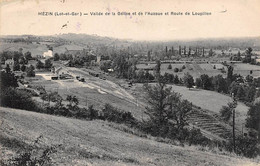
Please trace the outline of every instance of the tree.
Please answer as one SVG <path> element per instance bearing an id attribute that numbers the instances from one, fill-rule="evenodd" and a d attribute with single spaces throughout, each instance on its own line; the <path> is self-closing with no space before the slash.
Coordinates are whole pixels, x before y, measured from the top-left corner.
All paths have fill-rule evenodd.
<path id="1" fill-rule="evenodd" d="M 247 88 L 246 92 L 246 96 L 245 99 L 249 102 L 253 102 L 255 98 L 256 91 L 257 91 L 255 87 L 253 86 L 249 86 L 251 87 Z"/>
<path id="2" fill-rule="evenodd" d="M 246 123 L 246 127 L 258 131 L 259 136 L 258 136 L 260 141 L 260 131 L 259 133 L 260 129 L 260 102 L 258 102 L 250 106 L 249 110 L 247 114 Z"/>
<path id="3" fill-rule="evenodd" d="M 175 73 L 179 72 L 179 69 L 178 68 L 174 68 L 174 72 L 177 72 Z"/>
<path id="4" fill-rule="evenodd" d="M 20 70 L 20 66 L 18 62 L 16 61 L 14 61 L 13 70 L 14 71 L 19 71 Z"/>
<path id="5" fill-rule="evenodd" d="M 35 66 L 31 65 L 26 69 L 27 77 L 35 77 L 35 74 L 34 67 Z"/>
<path id="6" fill-rule="evenodd" d="M 128 69 L 130 64 L 128 62 L 126 59 L 127 58 L 123 55 L 118 55 L 114 58 L 113 63 L 114 71 L 116 72 L 117 76 L 117 77 L 121 77 L 126 78 L 127 76 Z"/>
<path id="7" fill-rule="evenodd" d="M 181 57 L 182 50 L 180 45 L 179 48 L 179 54 Z"/>
<path id="8" fill-rule="evenodd" d="M 165 73 L 163 77 L 165 78 L 163 79 L 167 82 L 165 83 L 173 83 L 174 77 L 174 75 L 173 74 Z"/>
<path id="9" fill-rule="evenodd" d="M 228 103 L 227 106 L 222 106 L 221 110 L 220 111 L 220 115 L 224 121 L 229 121 L 231 117 L 232 113 L 233 105 L 233 103 Z"/>
<path id="10" fill-rule="evenodd" d="M 93 105 L 90 105 L 88 108 L 90 120 L 92 120 L 98 118 L 98 111 L 93 108 Z"/>
<path id="11" fill-rule="evenodd" d="M 39 60 L 37 60 L 36 67 L 37 69 L 41 69 L 44 68 L 44 64 Z"/>
<path id="12" fill-rule="evenodd" d="M 227 78 L 229 81 L 230 82 L 234 81 L 233 80 L 233 67 L 232 66 L 228 66 L 228 69 Z"/>
<path id="13" fill-rule="evenodd" d="M 171 116 L 175 122 L 175 124 L 177 127 L 178 131 L 179 131 L 183 130 L 184 126 L 188 124 L 187 121 L 187 116 L 192 109 L 192 103 L 191 103 L 187 100 L 181 100 L 179 95 L 173 95 L 172 98 L 170 105 L 171 112 Z"/>
<path id="14" fill-rule="evenodd" d="M 184 77 L 183 78 L 185 86 L 190 89 L 194 84 L 194 80 L 192 76 L 188 73 L 185 73 Z"/>
<path id="15" fill-rule="evenodd" d="M 101 61 L 100 64 L 100 69 L 104 71 L 104 72 L 108 72 L 108 69 L 110 69 L 112 65 L 111 62 L 112 61 Z"/>
<path id="16" fill-rule="evenodd" d="M 173 82 L 175 84 L 179 84 L 180 81 L 179 80 L 178 75 L 175 75 Z"/>
<path id="17" fill-rule="evenodd" d="M 69 103 L 68 105 L 67 103 L 68 108 L 72 110 L 75 110 L 76 109 L 78 104 L 79 104 L 78 98 L 75 96 L 68 95 L 66 99 Z"/>
<path id="18" fill-rule="evenodd" d="M 168 69 L 172 69 L 172 65 L 170 63 L 167 68 Z"/>
<path id="19" fill-rule="evenodd" d="M 246 54 L 244 59 L 243 62 L 246 63 L 250 63 L 252 59 L 251 58 L 253 49 L 250 47 L 249 46 L 246 50 Z"/>
<path id="20" fill-rule="evenodd" d="M 25 72 L 26 68 L 27 67 L 23 64 L 22 63 L 21 70 L 23 72 Z"/>
<path id="21" fill-rule="evenodd" d="M 52 63 L 50 59 L 46 59 L 45 62 L 44 66 L 46 69 L 50 69 L 52 67 Z"/>
<path id="22" fill-rule="evenodd" d="M 9 64 L 7 64 L 5 68 L 6 73 L 11 73 L 11 70 Z"/>
<path id="23" fill-rule="evenodd" d="M 245 96 L 245 92 L 246 94 L 245 89 L 243 86 L 239 86 L 239 87 L 237 91 L 236 97 L 240 100 L 244 100 Z"/>
<path id="24" fill-rule="evenodd" d="M 207 90 L 211 89 L 212 85 L 212 81 L 210 77 L 206 74 L 204 74 L 200 76 L 201 82 L 201 84 L 202 88 Z"/>
<path id="25" fill-rule="evenodd" d="M 246 157 L 252 158 L 258 156 L 260 152 L 258 144 L 258 141 L 254 138 L 239 136 L 238 136 L 236 140 L 236 146 L 237 144 L 236 148 L 237 146 L 236 151 L 236 153 L 242 155 Z"/>
<path id="26" fill-rule="evenodd" d="M 253 76 L 248 75 L 246 76 L 246 80 L 248 83 L 252 83 L 254 78 L 253 77 Z"/>
<path id="27" fill-rule="evenodd" d="M 191 53 L 191 48 L 189 47 L 188 53 L 188 57 L 190 57 Z"/>
<path id="28" fill-rule="evenodd" d="M 19 64 L 27 64 L 28 62 L 24 57 L 20 57 L 19 62 Z"/>
<path id="29" fill-rule="evenodd" d="M 54 61 L 59 61 L 60 58 L 58 53 L 55 53 L 54 56 Z"/>
<path id="30" fill-rule="evenodd" d="M 15 77 L 13 73 L 9 72 L 7 72 L 1 71 L 0 80 L 0 90 L 4 90 L 8 87 L 18 87 L 17 79 Z"/>
<path id="31" fill-rule="evenodd" d="M 13 60 L 18 62 L 19 60 L 23 55 L 22 53 L 15 51 L 11 54 L 13 54 L 12 57 Z"/>
<path id="32" fill-rule="evenodd" d="M 218 92 L 222 92 L 227 93 L 228 89 L 227 82 L 225 78 L 224 79 L 222 75 L 216 75 L 218 76 L 214 76 L 212 81 L 213 87 L 214 85 L 214 90 Z"/>
<path id="33" fill-rule="evenodd" d="M 146 113 L 149 115 L 151 124 L 152 132 L 156 135 L 162 135 L 161 131 L 164 126 L 167 125 L 168 121 L 169 109 L 168 110 L 169 102 L 170 97 L 171 99 L 172 94 L 171 87 L 169 87 L 167 88 L 165 83 L 162 83 L 160 82 L 154 86 L 152 86 L 145 84 L 144 88 L 147 94 L 147 100 L 150 106 L 146 107 Z"/>
<path id="34" fill-rule="evenodd" d="M 26 60 L 27 60 L 27 61 L 32 59 L 31 52 L 27 51 L 24 55 Z"/>
<path id="35" fill-rule="evenodd" d="M 24 48 L 19 48 L 19 52 L 22 53 L 23 49 Z"/>
<path id="36" fill-rule="evenodd" d="M 143 69 L 142 69 L 138 71 L 137 74 L 137 81 L 141 83 L 145 82 L 145 73 Z"/>
<path id="37" fill-rule="evenodd" d="M 155 79 L 153 75 L 148 72 L 150 71 L 146 71 L 145 74 L 145 78 L 147 82 L 148 82 Z"/>
<path id="38" fill-rule="evenodd" d="M 202 87 L 202 83 L 200 78 L 196 78 L 195 83 L 195 84 L 198 88 Z"/>
<path id="39" fill-rule="evenodd" d="M 161 67 L 161 62 L 162 61 L 158 60 L 156 61 L 156 65 L 154 69 L 154 74 L 156 79 L 160 79 L 161 73 L 160 75 Z"/>
<path id="40" fill-rule="evenodd" d="M 212 49 L 210 49 L 208 54 L 210 57 L 214 55 L 214 53 Z"/>

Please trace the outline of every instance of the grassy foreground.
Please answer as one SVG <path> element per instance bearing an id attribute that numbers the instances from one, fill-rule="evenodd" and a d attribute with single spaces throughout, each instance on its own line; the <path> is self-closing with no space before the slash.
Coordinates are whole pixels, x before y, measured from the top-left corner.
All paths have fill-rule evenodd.
<path id="1" fill-rule="evenodd" d="M 232 155 L 223 155 L 197 150 L 199 148 L 186 146 L 182 147 L 158 142 L 151 138 L 143 138 L 130 134 L 124 132 L 113 127 L 118 124 L 113 124 L 99 120 L 91 121 L 80 120 L 62 117 L 53 116 L 20 110 L 0 107 L 0 158 L 11 158 L 16 152 L 32 142 L 40 136 L 42 136 L 40 148 L 53 145 L 60 145 L 57 152 L 51 156 L 55 165 L 237 165 L 260 165 L 256 161 L 240 157 L 232 157 Z"/>

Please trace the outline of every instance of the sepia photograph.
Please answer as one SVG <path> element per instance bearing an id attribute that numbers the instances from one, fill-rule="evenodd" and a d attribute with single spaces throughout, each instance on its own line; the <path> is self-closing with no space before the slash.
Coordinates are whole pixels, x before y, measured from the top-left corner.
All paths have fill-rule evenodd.
<path id="1" fill-rule="evenodd" d="M 0 166 L 141 166 L 260 166 L 260 0 L 97 0 L 0 0 L 0 149 Z"/>

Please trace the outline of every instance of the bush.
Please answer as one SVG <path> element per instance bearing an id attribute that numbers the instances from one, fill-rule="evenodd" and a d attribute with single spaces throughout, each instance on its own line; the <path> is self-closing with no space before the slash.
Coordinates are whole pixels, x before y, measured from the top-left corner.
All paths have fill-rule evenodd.
<path id="1" fill-rule="evenodd" d="M 178 68 L 174 68 L 174 72 L 177 72 L 175 73 L 179 72 L 179 69 Z"/>
<path id="2" fill-rule="evenodd" d="M 17 166 L 27 166 L 46 165 L 53 165 L 52 158 L 51 160 L 51 155 L 57 152 L 57 149 L 60 145 L 49 146 L 47 147 L 43 150 L 39 150 L 37 146 L 36 146 L 42 137 L 43 136 L 39 136 L 34 142 L 32 146 L 31 144 L 25 151 L 26 152 L 21 153 L 15 157 L 10 158 L 12 159 L 6 160 L 0 160 L 0 165 L 5 166 L 10 166 L 8 165 Z"/>
<path id="3" fill-rule="evenodd" d="M 249 158 L 253 158 L 260 154 L 260 150 L 258 146 L 258 143 L 257 139 L 246 137 L 245 137 L 240 136 L 236 138 L 236 153 L 240 155 L 242 155 Z M 233 146 L 232 143 L 231 144 L 230 142 L 231 146 Z"/>
<path id="4" fill-rule="evenodd" d="M 228 106 L 222 106 L 221 110 L 220 111 L 220 115 L 224 121 L 229 121 L 229 119 L 230 119 L 232 114 L 232 110 L 233 108 L 232 107 L 232 103 L 228 103 Z"/>
<path id="5" fill-rule="evenodd" d="M 45 91 L 45 93 L 41 95 L 41 99 L 47 101 L 56 102 L 63 99 L 62 98 L 58 93 L 59 92 L 54 92 L 46 93 Z"/>
<path id="6" fill-rule="evenodd" d="M 123 112 L 121 111 L 109 104 L 105 104 L 104 108 L 102 110 L 102 116 L 100 117 L 101 119 L 110 121 L 118 123 L 124 123 L 133 125 L 136 124 L 136 120 L 132 115 L 130 112 Z"/>
<path id="7" fill-rule="evenodd" d="M 199 130 L 201 129 L 196 129 L 194 128 L 190 130 L 189 132 L 188 141 L 190 146 L 192 144 L 196 145 L 200 145 L 204 146 L 209 145 L 210 141 L 209 139 L 202 135 L 201 131 Z"/>
<path id="8" fill-rule="evenodd" d="M 35 73 L 34 68 L 31 64 L 28 68 L 26 68 L 27 77 L 35 77 Z"/>
<path id="9" fill-rule="evenodd" d="M 99 115 L 98 112 L 98 110 L 95 110 L 93 107 L 93 105 L 90 105 L 88 108 L 89 116 L 90 120 L 95 119 L 97 119 Z"/>
<path id="10" fill-rule="evenodd" d="M 172 66 L 173 65 L 169 64 L 167 69 L 172 69 Z"/>
<path id="11" fill-rule="evenodd" d="M 1 96 L 0 105 L 4 107 L 10 107 L 12 108 L 23 109 L 31 111 L 39 112 L 40 110 L 40 109 L 34 102 L 31 98 L 31 97 L 28 93 L 24 91 L 20 91 L 14 88 L 6 88 L 1 92 Z"/>

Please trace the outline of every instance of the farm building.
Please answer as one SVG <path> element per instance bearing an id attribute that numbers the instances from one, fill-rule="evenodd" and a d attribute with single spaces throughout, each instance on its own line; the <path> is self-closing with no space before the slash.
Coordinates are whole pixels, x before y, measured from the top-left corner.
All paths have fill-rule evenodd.
<path id="1" fill-rule="evenodd" d="M 52 76 L 51 79 L 54 80 L 58 80 L 58 77 L 56 76 Z"/>
<path id="2" fill-rule="evenodd" d="M 59 77 L 61 79 L 73 79 L 73 76 L 72 76 L 68 74 L 60 74 Z"/>

